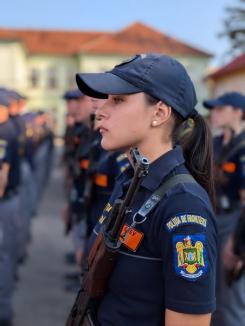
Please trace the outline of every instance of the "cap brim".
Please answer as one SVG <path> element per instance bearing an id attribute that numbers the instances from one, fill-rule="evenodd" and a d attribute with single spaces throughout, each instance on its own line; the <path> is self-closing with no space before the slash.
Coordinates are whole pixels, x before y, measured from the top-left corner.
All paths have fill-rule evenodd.
<path id="1" fill-rule="evenodd" d="M 78 88 L 85 94 L 91 97 L 103 99 L 107 98 L 109 94 L 111 95 L 126 94 L 130 94 L 142 92 L 143 91 L 129 83 L 123 79 L 114 74 L 110 73 L 83 73 L 79 74 L 76 74 L 76 80 Z"/>
<path id="2" fill-rule="evenodd" d="M 217 99 L 212 99 L 214 100 L 207 100 L 203 102 L 204 107 L 211 110 L 212 109 L 216 107 L 224 105 L 224 103 Z"/>

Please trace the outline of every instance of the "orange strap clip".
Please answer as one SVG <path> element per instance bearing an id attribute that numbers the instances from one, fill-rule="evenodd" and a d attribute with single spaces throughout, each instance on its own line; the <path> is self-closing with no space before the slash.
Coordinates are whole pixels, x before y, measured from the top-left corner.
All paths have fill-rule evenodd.
<path id="1" fill-rule="evenodd" d="M 85 170 L 88 169 L 89 164 L 89 160 L 87 159 L 82 159 L 80 162 L 80 168 L 85 169 Z"/>
<path id="2" fill-rule="evenodd" d="M 224 172 L 230 173 L 234 173 L 236 170 L 236 164 L 233 162 L 225 162 L 224 164 L 223 162 L 222 168 Z"/>
<path id="3" fill-rule="evenodd" d="M 94 183 L 99 186 L 102 187 L 107 187 L 108 185 L 108 176 L 103 174 L 96 174 L 94 179 Z"/>

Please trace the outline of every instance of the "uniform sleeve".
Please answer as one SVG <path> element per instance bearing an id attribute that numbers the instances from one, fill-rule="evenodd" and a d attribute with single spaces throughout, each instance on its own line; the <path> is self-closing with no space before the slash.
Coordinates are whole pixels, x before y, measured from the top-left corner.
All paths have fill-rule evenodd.
<path id="1" fill-rule="evenodd" d="M 207 206 L 200 198 L 188 193 L 181 193 L 169 198 L 164 209 L 160 235 L 161 253 L 163 260 L 163 271 L 165 299 L 165 308 L 182 313 L 193 314 L 202 314 L 209 313 L 215 310 L 215 288 L 216 268 L 217 232 L 212 210 L 207 208 Z"/>

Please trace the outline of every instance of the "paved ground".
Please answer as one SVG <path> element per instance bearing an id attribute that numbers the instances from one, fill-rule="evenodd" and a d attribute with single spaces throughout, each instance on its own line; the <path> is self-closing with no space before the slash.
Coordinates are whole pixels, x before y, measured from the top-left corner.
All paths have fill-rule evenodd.
<path id="1" fill-rule="evenodd" d="M 63 193 L 63 186 L 62 171 L 56 162 L 51 178 L 40 207 L 38 216 L 33 220 L 32 231 L 33 238 L 29 248 L 29 256 L 27 262 L 20 270 L 20 278 L 14 300 L 14 309 L 15 319 L 14 326 L 63 326 L 67 315 L 76 294 L 67 293 L 63 290 L 64 284 L 64 273 L 71 271 L 71 267 L 64 265 L 64 254 L 71 250 L 71 244 L 69 240 L 63 236 L 63 226 L 60 217 L 62 208 L 64 204 Z"/>

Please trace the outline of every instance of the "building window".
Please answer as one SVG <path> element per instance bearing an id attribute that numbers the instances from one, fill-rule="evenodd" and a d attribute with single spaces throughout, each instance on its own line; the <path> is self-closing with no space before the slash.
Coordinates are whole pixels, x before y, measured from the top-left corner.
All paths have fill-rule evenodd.
<path id="1" fill-rule="evenodd" d="M 30 77 L 30 84 L 32 88 L 37 88 L 39 85 L 40 77 L 40 73 L 38 69 L 34 68 L 31 70 Z"/>
<path id="2" fill-rule="evenodd" d="M 57 69 L 56 67 L 52 67 L 48 69 L 47 77 L 48 79 L 46 80 L 48 80 L 47 84 L 48 88 L 54 89 L 58 87 L 58 78 Z"/>

